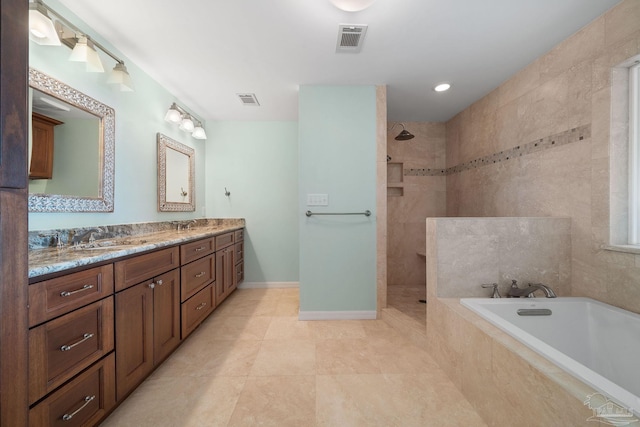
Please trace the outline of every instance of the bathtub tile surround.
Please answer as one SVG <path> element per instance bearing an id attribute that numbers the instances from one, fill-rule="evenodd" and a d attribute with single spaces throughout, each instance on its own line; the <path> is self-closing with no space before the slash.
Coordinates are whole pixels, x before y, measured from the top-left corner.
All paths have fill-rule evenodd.
<path id="1" fill-rule="evenodd" d="M 511 278 L 519 279 L 521 288 L 529 281 L 546 282 L 560 295 L 570 295 L 570 276 L 571 220 L 566 218 L 427 218 L 427 225 L 427 345 L 432 356 L 488 424 L 497 426 L 512 425 L 515 418 L 522 425 L 568 426 L 591 425 L 587 420 L 593 413 L 583 403 L 586 397 L 595 391 L 479 317 L 461 305 L 458 298 L 474 296 L 488 298 L 491 290 L 480 288 L 481 283 L 499 282 L 503 296 Z"/>
<path id="2" fill-rule="evenodd" d="M 550 286 L 559 295 L 570 295 L 571 220 L 567 218 L 428 218 L 426 222 L 427 232 L 427 299 L 437 296 L 443 298 L 476 296 L 489 297 L 491 290 L 481 288 L 481 284 L 498 283 L 500 293 L 504 296 L 514 278 L 522 288 L 530 282 L 535 283 L 542 282 Z"/>
<path id="3" fill-rule="evenodd" d="M 474 169 L 463 170 L 447 175 L 447 215 L 468 217 L 523 216 L 545 216 L 572 218 L 571 295 L 591 297 L 634 312 L 640 312 L 640 267 L 640 256 L 606 251 L 601 246 L 609 244 L 610 235 L 619 235 L 626 222 L 625 215 L 610 214 L 612 209 L 625 202 L 625 195 L 618 188 L 620 167 L 615 166 L 615 155 L 626 142 L 624 121 L 615 111 L 620 87 L 614 84 L 625 70 L 612 68 L 640 52 L 640 1 L 625 0 L 530 64 L 486 96 L 458 114 L 446 124 L 446 168 L 452 168 L 559 133 L 590 127 L 591 131 L 582 140 Z"/>

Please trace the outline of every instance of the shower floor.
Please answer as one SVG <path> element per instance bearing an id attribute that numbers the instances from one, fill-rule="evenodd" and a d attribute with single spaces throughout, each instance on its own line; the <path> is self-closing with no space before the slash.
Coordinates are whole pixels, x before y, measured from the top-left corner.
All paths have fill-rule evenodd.
<path id="1" fill-rule="evenodd" d="M 424 285 L 419 286 L 415 285 L 388 285 L 387 290 L 387 305 L 396 309 L 408 316 L 418 321 L 422 324 L 426 324 L 426 304 L 418 302 L 422 299 L 422 300 L 426 299 L 426 286 Z"/>

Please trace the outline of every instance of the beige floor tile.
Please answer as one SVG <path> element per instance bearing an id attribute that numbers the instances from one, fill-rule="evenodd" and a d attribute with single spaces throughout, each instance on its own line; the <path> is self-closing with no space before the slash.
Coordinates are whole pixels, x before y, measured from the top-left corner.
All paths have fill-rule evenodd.
<path id="1" fill-rule="evenodd" d="M 311 322 L 299 321 L 293 317 L 274 317 L 271 321 L 268 329 L 264 337 L 265 340 L 278 339 L 296 339 L 309 340 L 314 338 L 309 324 Z"/>
<path id="2" fill-rule="evenodd" d="M 264 340 L 258 354 L 250 373 L 251 376 L 269 376 L 300 375 L 312 375 L 316 374 L 315 361 L 316 346 L 314 341 L 308 340 Z"/>
<path id="3" fill-rule="evenodd" d="M 299 301 L 297 297 L 283 297 L 278 300 L 278 302 L 274 316 L 280 316 L 297 317 L 299 313 Z"/>
<path id="4" fill-rule="evenodd" d="M 206 325 L 208 331 L 210 331 L 210 338 L 216 340 L 262 340 L 271 322 L 271 317 L 261 316 L 256 317 L 244 316 L 225 316 L 217 319 L 215 318 L 210 320 L 216 321 Z M 216 327 L 208 327 L 214 325 Z"/>
<path id="5" fill-rule="evenodd" d="M 486 426 L 470 405 L 444 375 L 414 374 L 368 374 L 366 375 L 318 375 L 316 379 L 316 391 L 317 395 L 316 412 L 317 426 L 464 426 Z"/>
<path id="6" fill-rule="evenodd" d="M 297 321 L 298 289 L 250 289 L 235 291 L 102 425 L 109 427 L 134 426 L 138 427 L 281 426 L 402 426 L 484 426 L 479 417 L 432 359 L 384 321 Z"/>
<path id="7" fill-rule="evenodd" d="M 154 375 L 142 384 L 101 426 L 106 427 L 161 427 L 169 426 L 192 427 L 204 427 L 227 426 L 247 378 L 245 377 L 159 378 Z"/>
<path id="8" fill-rule="evenodd" d="M 225 312 L 225 314 L 233 316 L 271 316 L 275 315 L 279 300 L 275 299 L 247 299 L 249 300 L 233 301 Z"/>
<path id="9" fill-rule="evenodd" d="M 360 321 L 346 320 L 331 320 L 327 321 L 310 321 L 309 324 L 313 334 L 316 339 L 361 339 L 366 337 L 366 332 Z"/>
<path id="10" fill-rule="evenodd" d="M 367 339 L 328 339 L 328 340 L 316 340 L 316 370 L 317 374 L 358 374 L 381 373 L 375 352 L 369 343 Z"/>
<path id="11" fill-rule="evenodd" d="M 162 364 L 158 371 L 162 376 L 170 377 L 174 376 L 247 376 L 251 369 L 256 358 L 261 345 L 261 340 L 239 340 L 235 341 L 207 340 L 203 336 L 196 340 L 188 340 L 168 359 Z"/>
<path id="12" fill-rule="evenodd" d="M 315 404 L 315 376 L 273 376 L 269 377 L 252 377 L 248 378 L 229 423 L 228 426 L 247 426 L 302 427 L 315 425 L 315 417 L 316 413 Z"/>
<path id="13" fill-rule="evenodd" d="M 285 298 L 289 298 L 290 297 L 294 298 L 299 299 L 299 288 L 282 288 L 281 291 L 281 296 Z"/>

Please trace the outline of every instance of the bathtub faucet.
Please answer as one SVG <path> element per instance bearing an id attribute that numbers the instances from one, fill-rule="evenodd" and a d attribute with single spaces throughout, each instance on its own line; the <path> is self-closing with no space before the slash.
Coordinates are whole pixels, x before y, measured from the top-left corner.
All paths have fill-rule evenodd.
<path id="1" fill-rule="evenodd" d="M 507 294 L 508 297 L 528 297 L 530 298 L 534 296 L 534 292 L 538 290 L 542 290 L 547 298 L 555 298 L 556 295 L 552 289 L 548 286 L 541 283 L 529 283 L 527 288 L 519 288 L 516 280 L 512 280 L 511 286 Z"/>

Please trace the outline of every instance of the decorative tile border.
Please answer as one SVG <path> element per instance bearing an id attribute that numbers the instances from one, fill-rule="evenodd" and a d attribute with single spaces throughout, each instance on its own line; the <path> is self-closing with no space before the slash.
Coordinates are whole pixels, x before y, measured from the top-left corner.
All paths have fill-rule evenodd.
<path id="1" fill-rule="evenodd" d="M 541 151 L 575 142 L 582 141 L 591 138 L 591 125 L 588 124 L 552 135 L 518 146 L 451 167 L 444 169 L 431 168 L 414 169 L 404 169 L 404 176 L 444 176 L 462 172 L 468 170 L 497 163 Z"/>

